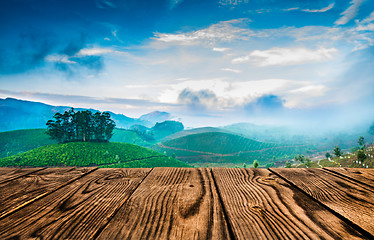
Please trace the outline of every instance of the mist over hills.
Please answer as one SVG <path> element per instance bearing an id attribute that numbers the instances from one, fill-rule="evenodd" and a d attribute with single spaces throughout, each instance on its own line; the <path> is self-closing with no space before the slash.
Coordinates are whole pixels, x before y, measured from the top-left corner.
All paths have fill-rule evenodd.
<path id="1" fill-rule="evenodd" d="M 9 98 L 4 99 L 0 99 L 0 131 L 7 131 L 23 129 L 42 128 L 46 128 L 46 122 L 53 117 L 54 114 L 58 112 L 62 113 L 72 107 L 68 106 L 54 106 L 39 102 L 34 102 Z M 131 118 L 124 115 L 110 112 L 112 118 L 115 122 L 117 128 L 128 128 L 136 124 L 145 125 L 143 126 L 151 127 L 158 122 L 164 121 L 173 118 L 169 113 L 155 111 L 137 118 Z M 92 109 L 76 108 L 76 110 L 88 110 L 95 112 L 99 110 Z"/>

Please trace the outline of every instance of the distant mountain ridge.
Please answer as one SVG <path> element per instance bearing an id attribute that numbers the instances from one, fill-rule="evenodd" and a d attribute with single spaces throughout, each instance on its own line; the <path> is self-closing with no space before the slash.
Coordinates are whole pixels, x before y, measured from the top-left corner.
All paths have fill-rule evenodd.
<path id="1" fill-rule="evenodd" d="M 54 106 L 39 102 L 35 102 L 10 98 L 0 99 L 0 132 L 14 130 L 38 128 L 46 128 L 46 122 L 53 117 L 54 114 L 58 112 L 62 113 L 72 107 L 68 106 Z M 131 118 L 122 114 L 118 114 L 108 111 L 115 122 L 117 128 L 128 128 L 136 124 L 152 127 L 156 122 L 168 120 L 172 117 L 169 113 L 156 111 L 148 114 L 143 115 L 139 118 Z M 99 111 L 94 109 L 74 108 L 77 110 L 89 110 L 94 112 Z"/>

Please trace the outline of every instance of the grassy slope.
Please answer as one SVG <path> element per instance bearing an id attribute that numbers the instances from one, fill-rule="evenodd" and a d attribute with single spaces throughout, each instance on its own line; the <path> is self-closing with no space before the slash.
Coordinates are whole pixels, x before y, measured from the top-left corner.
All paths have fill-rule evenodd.
<path id="1" fill-rule="evenodd" d="M 144 140 L 134 131 L 123 129 L 114 129 L 112 139 L 111 137 L 110 142 L 118 142 L 134 144 L 147 147 L 152 145 L 156 143 L 153 141 L 148 141 Z"/>
<path id="2" fill-rule="evenodd" d="M 146 148 L 130 144 L 122 143 L 90 143 L 74 142 L 76 143 L 55 144 L 42 147 L 10 157 L 0 159 L 0 166 L 32 166 L 36 167 L 45 166 L 89 166 L 112 167 L 189 167 L 189 165 Z"/>
<path id="3" fill-rule="evenodd" d="M 156 144 L 153 149 L 170 155 L 175 154 L 178 158 L 188 163 L 192 163 L 196 166 L 213 166 L 212 164 L 218 163 L 222 166 L 231 166 L 227 164 L 251 164 L 256 159 L 263 166 L 276 160 L 293 158 L 295 154 L 299 151 L 298 147 L 292 146 L 285 146 L 269 143 L 264 143 L 256 141 L 236 135 L 219 132 L 210 132 L 204 133 L 190 135 L 164 142 L 163 144 L 166 148 Z M 171 149 L 167 147 L 175 148 Z"/>
<path id="4" fill-rule="evenodd" d="M 32 149 L 56 143 L 56 141 L 52 140 L 45 132 L 47 131 L 44 129 L 28 129 L 24 130 L 19 130 L 4 132 L 0 132 L 0 158 L 9 156 L 28 151 Z"/>

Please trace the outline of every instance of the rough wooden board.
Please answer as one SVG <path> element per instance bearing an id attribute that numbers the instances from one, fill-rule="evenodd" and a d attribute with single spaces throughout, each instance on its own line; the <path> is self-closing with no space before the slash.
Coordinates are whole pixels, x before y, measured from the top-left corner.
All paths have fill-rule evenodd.
<path id="1" fill-rule="evenodd" d="M 34 172 L 44 169 L 45 168 L 0 168 L 0 183 L 11 181 L 17 178 L 28 174 Z"/>
<path id="2" fill-rule="evenodd" d="M 356 168 L 333 168 L 329 167 L 327 168 L 323 168 L 325 169 L 336 173 L 341 174 L 348 177 L 349 178 L 354 179 L 366 185 L 374 188 L 374 169 Z"/>
<path id="3" fill-rule="evenodd" d="M 49 168 L 37 172 L 28 174 L 11 181 L 0 184 L 0 219 L 7 215 L 18 208 L 30 203 L 46 195 L 56 189 L 67 184 L 71 181 L 80 177 L 84 174 L 97 168 Z"/>
<path id="4" fill-rule="evenodd" d="M 121 206 L 150 170 L 151 169 L 99 169 L 54 192 L 5 218 L 0 221 L 0 239 L 27 239 L 31 238 L 40 239 L 91 239 L 100 229 L 106 225 L 108 221 L 118 208 Z"/>
<path id="5" fill-rule="evenodd" d="M 353 223 L 365 230 L 374 237 L 374 193 L 361 185 L 344 177 L 341 177 L 330 173 L 321 169 L 301 169 L 273 168 L 271 170 L 282 176 L 314 199 Z"/>
<path id="6" fill-rule="evenodd" d="M 209 169 L 177 168 L 155 168 L 137 189 L 125 204 L 118 212 L 99 236 L 99 239 L 227 239 L 229 238 L 227 229 L 223 214 Z"/>
<path id="7" fill-rule="evenodd" d="M 362 235 L 318 204 L 310 200 L 306 195 L 294 188 L 278 177 L 265 169 L 213 168 L 212 172 L 222 199 L 226 214 L 235 239 L 327 239 L 362 239 Z"/>

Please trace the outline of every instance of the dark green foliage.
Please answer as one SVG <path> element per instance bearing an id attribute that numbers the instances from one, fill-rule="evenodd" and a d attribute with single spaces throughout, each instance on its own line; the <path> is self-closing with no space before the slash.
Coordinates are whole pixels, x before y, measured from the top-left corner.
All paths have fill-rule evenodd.
<path id="1" fill-rule="evenodd" d="M 368 157 L 366 156 L 364 151 L 362 150 L 358 150 L 357 153 L 357 159 L 362 162 Z"/>
<path id="2" fill-rule="evenodd" d="M 259 166 L 259 162 L 256 160 L 254 160 L 253 165 L 254 168 L 257 168 Z"/>
<path id="3" fill-rule="evenodd" d="M 63 113 L 63 114 L 57 112 L 54 116 L 54 120 L 49 120 L 46 124 L 48 128 L 47 132 L 51 137 L 59 142 L 67 142 L 78 141 L 82 142 L 95 141 L 101 142 L 108 141 L 112 136 L 115 125 L 114 121 L 110 118 L 110 114 L 107 112 L 99 113 L 101 112 L 95 112 L 94 114 L 88 110 L 75 112 L 73 108 L 72 109 Z"/>
<path id="4" fill-rule="evenodd" d="M 285 168 L 292 168 L 292 166 L 290 162 L 288 161 L 286 161 Z"/>
<path id="5" fill-rule="evenodd" d="M 163 166 L 172 167 L 188 167 L 189 165 L 172 158 L 143 147 L 130 144 L 122 143 L 70 142 L 71 143 L 55 144 L 42 147 L 10 157 L 0 159 L 0 167 L 13 166 L 25 167 L 30 166 L 36 167 L 51 166 L 74 166 L 81 167 L 85 166 L 128 167 L 134 166 L 149 167 Z"/>
<path id="6" fill-rule="evenodd" d="M 358 144 L 359 144 L 361 150 L 365 148 L 365 140 L 363 136 L 360 136 L 358 140 Z"/>
<path id="7" fill-rule="evenodd" d="M 325 155 L 326 158 L 331 158 L 331 155 L 328 151 Z"/>
<path id="8" fill-rule="evenodd" d="M 47 135 L 45 129 L 27 129 L 25 130 L 20 130 L 4 132 L 0 132 L 0 158 L 14 155 L 20 153 L 28 151 L 35 148 L 56 143 L 56 141 L 51 139 L 49 135 Z"/>
<path id="9" fill-rule="evenodd" d="M 296 155 L 294 159 L 296 160 L 294 161 L 298 161 L 302 163 L 303 163 L 307 160 L 306 159 L 304 155 Z"/>
<path id="10" fill-rule="evenodd" d="M 142 125 L 133 125 L 130 129 L 135 132 L 145 141 L 151 141 L 155 140 L 154 136 L 154 132 L 150 129 Z"/>
<path id="11" fill-rule="evenodd" d="M 338 157 L 342 156 L 342 152 L 340 148 L 337 146 L 335 146 L 334 150 L 334 154 Z"/>
<path id="12" fill-rule="evenodd" d="M 311 160 L 308 158 L 306 158 L 305 163 L 306 168 L 307 167 L 311 167 Z"/>

